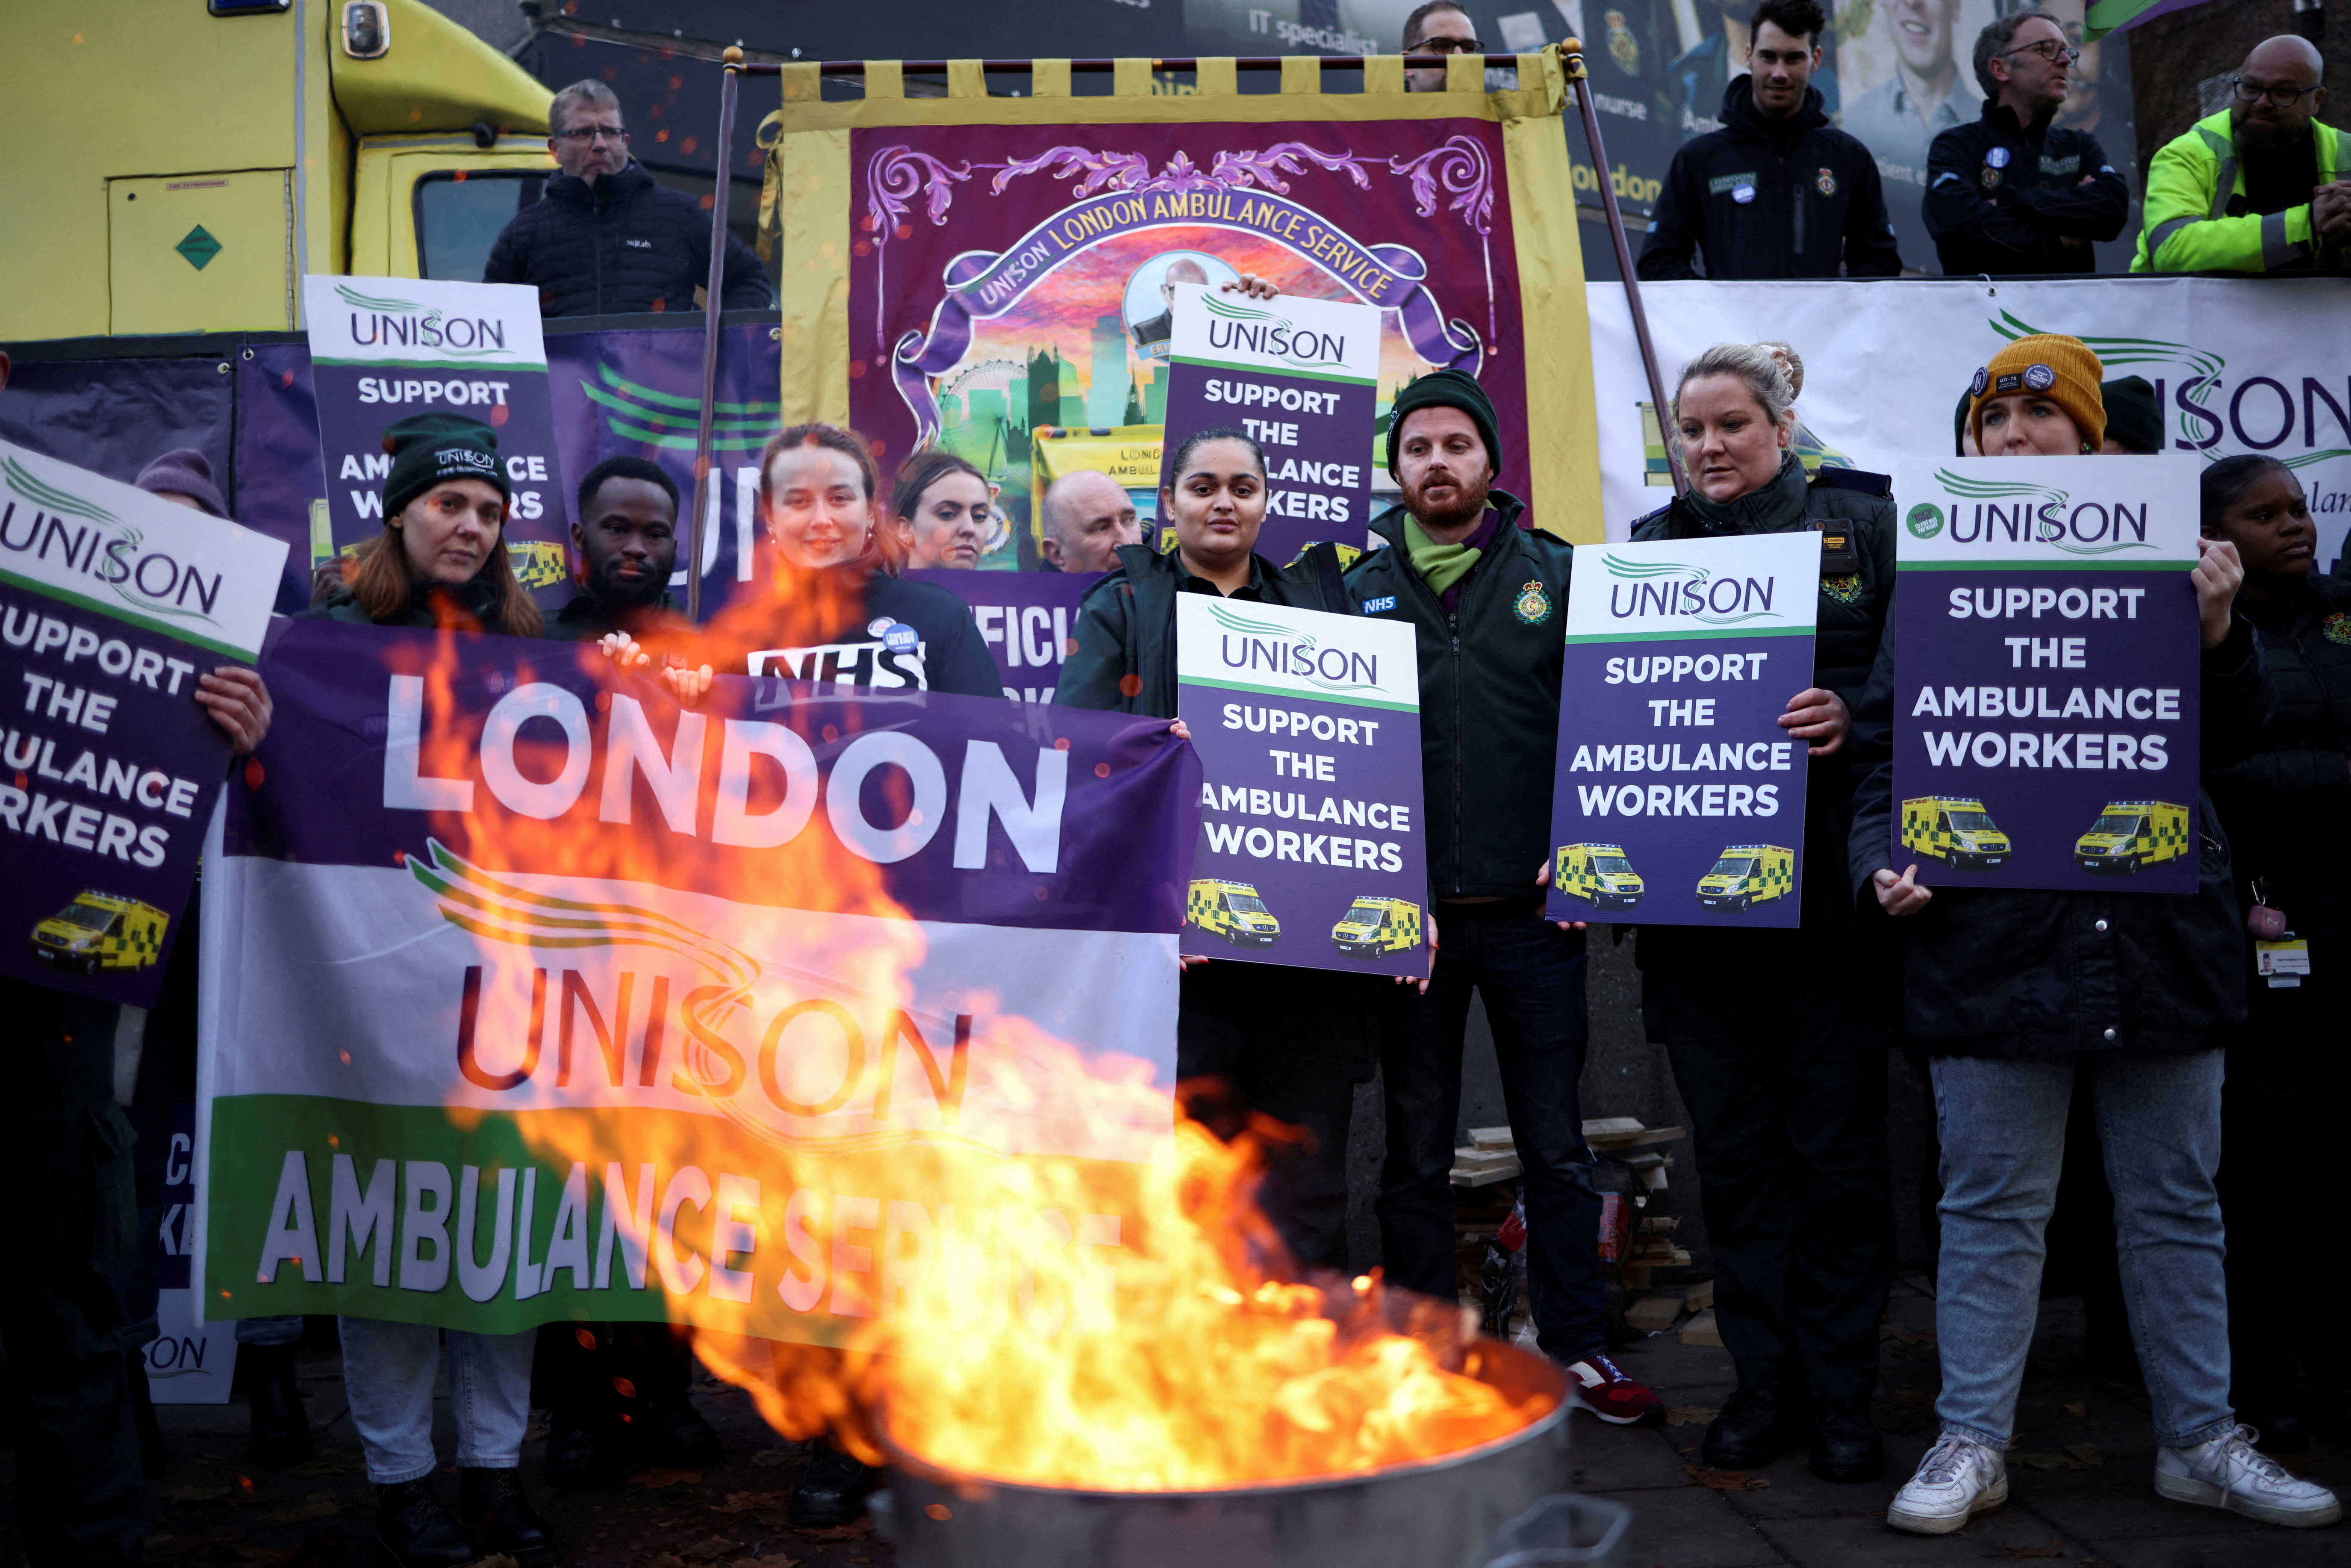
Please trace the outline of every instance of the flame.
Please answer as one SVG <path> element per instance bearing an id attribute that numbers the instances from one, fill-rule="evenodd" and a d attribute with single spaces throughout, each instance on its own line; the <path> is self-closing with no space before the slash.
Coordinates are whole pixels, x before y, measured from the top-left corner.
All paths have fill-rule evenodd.
<path id="1" fill-rule="evenodd" d="M 681 1263 L 681 1247 L 653 1235 L 652 1285 L 715 1373 L 750 1392 L 768 1423 L 795 1438 L 831 1432 L 870 1463 L 897 1457 L 1000 1480 L 1112 1490 L 1207 1489 L 1353 1472 L 1437 1456 L 1508 1436 L 1549 1412 L 1552 1396 L 1480 1379 L 1484 1353 L 1461 1309 L 1387 1291 L 1374 1279 L 1301 1281 L 1254 1200 L 1268 1150 L 1290 1134 L 1261 1121 L 1228 1142 L 1176 1113 L 1164 1077 L 1110 1041 L 1066 1041 L 968 988 L 953 1005 L 969 1019 L 970 1051 L 917 1006 L 925 933 L 890 896 L 879 866 L 812 832 L 778 853 L 693 862 L 728 869 L 681 889 L 673 834 L 640 810 L 635 831 L 580 831 L 593 800 L 566 816 L 435 815 L 435 840 L 408 856 L 413 873 L 477 948 L 502 1020 L 476 1050 L 475 1085 L 512 1078 L 524 973 L 541 965 L 530 1006 L 532 1051 L 561 1051 L 496 1094 L 459 1093 L 450 1114 L 470 1126 L 488 1104 L 515 1112 L 528 1146 L 558 1169 L 622 1175 L 712 1167 L 727 1172 L 703 1206 L 752 1191 L 758 1290 L 721 1291 L 719 1243 Z M 564 1075 L 599 1082 L 601 1034 L 580 1030 L 544 967 L 601 954 L 698 977 L 669 988 L 671 1045 L 656 1085 L 692 1093 L 690 1108 L 614 1115 L 558 1087 Z M 808 597 L 833 591 L 830 572 L 815 587 L 778 575 L 763 604 L 728 612 L 684 657 L 737 670 L 761 626 L 857 612 Z M 797 1007 L 876 1018 L 910 1020 L 838 1066 L 837 1050 L 760 1048 L 758 1026 Z M 457 717 L 454 646 L 445 636 L 425 678 L 423 766 L 458 778 L 473 765 Z M 659 680 L 614 673 L 592 646 L 576 654 L 601 683 L 596 708 L 636 701 L 665 746 L 691 725 Z M 519 767 L 537 779 L 560 767 L 559 744 L 539 766 L 528 731 L 515 746 Z M 831 1075 L 862 1084 L 826 1105 L 810 1085 Z"/>

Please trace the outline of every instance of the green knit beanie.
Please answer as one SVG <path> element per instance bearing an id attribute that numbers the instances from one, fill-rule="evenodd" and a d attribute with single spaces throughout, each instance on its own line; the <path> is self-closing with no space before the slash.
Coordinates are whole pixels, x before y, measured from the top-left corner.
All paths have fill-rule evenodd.
<path id="1" fill-rule="evenodd" d="M 382 445 L 393 458 L 382 486 L 383 515 L 387 521 L 434 485 L 455 479 L 475 479 L 493 486 L 510 504 L 512 488 L 498 453 L 496 434 L 487 424 L 467 416 L 446 413 L 427 413 L 409 416 L 390 426 L 383 434 Z"/>
<path id="2" fill-rule="evenodd" d="M 1459 371 L 1445 367 L 1417 379 L 1399 391 L 1393 403 L 1386 441 L 1386 465 L 1391 475 L 1396 474 L 1401 431 L 1408 414 L 1423 408 L 1437 406 L 1456 407 L 1468 414 L 1479 428 L 1493 469 L 1499 474 L 1504 464 L 1494 405 L 1475 379 Z"/>

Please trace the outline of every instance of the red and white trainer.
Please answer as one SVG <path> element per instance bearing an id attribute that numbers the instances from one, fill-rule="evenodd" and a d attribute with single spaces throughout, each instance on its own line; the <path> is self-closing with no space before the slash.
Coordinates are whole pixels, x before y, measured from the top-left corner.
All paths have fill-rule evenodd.
<path id="1" fill-rule="evenodd" d="M 1626 1375 L 1606 1354 L 1597 1354 L 1564 1366 L 1568 1378 L 1568 1401 L 1572 1408 L 1584 1409 L 1608 1424 L 1654 1426 L 1663 1421 L 1667 1412 L 1664 1402 L 1645 1385 Z"/>

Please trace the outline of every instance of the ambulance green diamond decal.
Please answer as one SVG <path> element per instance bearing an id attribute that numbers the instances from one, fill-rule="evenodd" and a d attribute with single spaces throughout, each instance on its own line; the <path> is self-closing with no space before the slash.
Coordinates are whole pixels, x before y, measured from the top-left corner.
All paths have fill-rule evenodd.
<path id="1" fill-rule="evenodd" d="M 221 243 L 199 224 L 173 247 L 195 269 L 202 271 L 222 248 Z"/>

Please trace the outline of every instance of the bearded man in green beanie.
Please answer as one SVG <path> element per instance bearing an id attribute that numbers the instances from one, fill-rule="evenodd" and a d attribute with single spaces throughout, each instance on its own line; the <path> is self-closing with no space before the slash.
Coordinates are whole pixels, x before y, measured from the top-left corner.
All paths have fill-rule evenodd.
<path id="1" fill-rule="evenodd" d="M 1448 1301 L 1457 1290 L 1451 1176 L 1458 1119 L 1463 1042 L 1472 992 L 1481 993 L 1491 1023 L 1510 1118 L 1525 1179 L 1532 1311 L 1541 1350 L 1568 1369 L 1570 1399 L 1612 1424 L 1656 1423 L 1664 1405 L 1606 1355 L 1604 1286 L 1595 1245 L 1601 1211 L 1577 1096 L 1587 1036 L 1583 930 L 1545 920 L 1539 872 L 1547 860 L 1571 546 L 1524 526 L 1524 504 L 1492 486 L 1503 451 L 1492 402 L 1471 376 L 1447 368 L 1405 386 L 1395 399 L 1386 457 L 1405 500 L 1372 524 L 1387 546 L 1363 558 L 1345 578 L 1349 597 L 1364 615 L 1412 623 L 1418 645 L 1427 863 L 1439 939 L 1433 977 L 1405 1027 L 1390 1030 L 1382 1052 L 1388 1141 L 1377 1207 L 1388 1281 Z"/>

